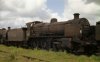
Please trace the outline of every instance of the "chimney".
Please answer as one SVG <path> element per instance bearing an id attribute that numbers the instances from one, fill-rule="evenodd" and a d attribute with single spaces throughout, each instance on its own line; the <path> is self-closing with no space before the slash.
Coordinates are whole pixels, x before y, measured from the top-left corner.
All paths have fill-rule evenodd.
<path id="1" fill-rule="evenodd" d="M 8 30 L 12 29 L 10 28 L 12 27 L 8 27 Z"/>
<path id="2" fill-rule="evenodd" d="M 74 13 L 74 18 L 75 20 L 79 19 L 79 15 L 81 14 L 78 13 Z"/>
<path id="3" fill-rule="evenodd" d="M 58 22 L 57 21 L 57 19 L 56 18 L 52 18 L 50 23 Z"/>

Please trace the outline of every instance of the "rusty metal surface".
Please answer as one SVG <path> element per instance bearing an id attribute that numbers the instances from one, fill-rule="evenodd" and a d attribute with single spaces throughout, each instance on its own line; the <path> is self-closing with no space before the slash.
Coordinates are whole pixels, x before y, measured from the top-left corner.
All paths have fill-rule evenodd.
<path id="1" fill-rule="evenodd" d="M 38 23 L 40 24 L 36 24 L 32 27 L 33 33 L 37 34 L 41 34 L 48 33 L 49 32 L 48 27 L 49 29 L 49 23 Z"/>
<path id="2" fill-rule="evenodd" d="M 0 29 L 0 35 L 2 35 L 2 37 L 6 38 L 6 34 L 7 30 L 3 29 Z"/>
<path id="3" fill-rule="evenodd" d="M 19 28 L 20 29 L 13 29 L 9 30 L 8 35 L 8 41 L 23 41 L 24 39 L 24 35 L 23 30 Z"/>
<path id="4" fill-rule="evenodd" d="M 55 33 L 59 34 L 64 33 L 64 26 L 66 22 L 56 22 L 52 23 L 44 23 L 36 24 L 32 27 L 31 31 L 32 30 L 35 32 L 33 33 L 38 33 L 39 35 L 39 33 L 43 34 L 48 33 L 54 33 L 55 35 Z"/>
<path id="5" fill-rule="evenodd" d="M 64 32 L 64 30 L 65 22 L 58 22 L 50 24 L 49 29 L 50 33 L 52 33 L 63 34 Z"/>
<path id="6" fill-rule="evenodd" d="M 96 40 L 100 41 L 100 24 L 99 22 L 96 26 Z"/>
<path id="7" fill-rule="evenodd" d="M 68 24 L 66 24 L 65 27 L 65 37 L 72 37 L 76 36 L 80 37 L 82 33 L 80 26 L 80 25 Z"/>
<path id="8" fill-rule="evenodd" d="M 89 21 L 85 18 L 80 18 L 76 20 L 73 20 L 75 19 L 67 21 L 68 24 L 79 24 L 83 26 L 90 26 L 90 25 Z"/>

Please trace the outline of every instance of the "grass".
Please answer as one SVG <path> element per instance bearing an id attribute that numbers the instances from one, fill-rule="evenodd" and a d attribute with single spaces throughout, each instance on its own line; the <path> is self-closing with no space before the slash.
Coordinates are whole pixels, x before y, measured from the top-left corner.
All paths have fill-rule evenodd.
<path id="1" fill-rule="evenodd" d="M 35 50 L 30 49 L 26 49 L 14 47 L 12 46 L 8 47 L 3 45 L 0 45 L 0 62 L 100 62 L 100 56 L 97 56 L 93 55 L 89 57 L 84 55 L 77 56 L 75 55 L 64 52 L 57 52 L 49 51 L 41 50 L 33 49 Z"/>

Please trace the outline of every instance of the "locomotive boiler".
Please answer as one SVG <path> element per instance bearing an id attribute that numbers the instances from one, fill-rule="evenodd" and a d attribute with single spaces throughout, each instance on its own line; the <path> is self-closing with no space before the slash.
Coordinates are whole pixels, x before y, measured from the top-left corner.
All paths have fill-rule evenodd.
<path id="1" fill-rule="evenodd" d="M 41 21 L 40 23 L 36 23 L 37 21 L 36 21 L 30 24 L 30 26 L 28 25 L 29 23 L 27 23 L 27 26 L 31 28 L 33 34 L 38 33 L 39 35 L 50 35 L 50 34 L 52 35 L 52 34 L 55 34 L 55 35 L 61 35 L 64 36 L 65 33 L 64 32 L 65 32 L 65 28 L 67 30 L 67 27 L 69 25 L 71 26 L 70 24 L 74 25 L 75 26 L 79 27 L 81 33 L 82 30 L 84 29 L 84 30 L 88 30 L 90 25 L 88 21 L 86 18 L 79 18 L 79 14 L 78 13 L 74 14 L 74 19 L 73 20 L 65 21 L 65 22 L 57 22 L 57 19 L 56 18 L 52 18 L 50 23 L 42 23 Z M 65 26 L 65 25 L 67 25 Z M 79 26 L 80 26 L 80 27 Z M 74 31 L 73 31 L 74 32 Z"/>

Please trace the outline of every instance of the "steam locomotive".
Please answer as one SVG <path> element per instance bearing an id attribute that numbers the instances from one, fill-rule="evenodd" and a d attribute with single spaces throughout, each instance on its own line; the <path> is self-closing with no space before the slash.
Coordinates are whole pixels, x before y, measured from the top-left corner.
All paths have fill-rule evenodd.
<path id="1" fill-rule="evenodd" d="M 97 22 L 95 26 L 91 26 L 89 22 L 86 18 L 79 18 L 80 13 L 75 13 L 74 15 L 74 19 L 62 22 L 57 22 L 57 19 L 56 18 L 52 18 L 50 23 L 45 23 L 38 21 L 37 21 L 26 23 L 27 27 L 20 28 L 14 29 L 10 29 L 12 28 L 8 27 L 8 30 L 4 29 L 5 28 L 1 29 L 0 30 L 0 43 L 3 44 L 7 45 L 11 45 L 19 47 L 22 46 L 20 47 L 36 48 L 49 50 L 50 49 L 57 51 L 61 50 L 62 51 L 66 50 L 67 52 L 80 53 L 92 53 L 97 52 L 95 53 L 100 53 L 100 22 Z"/>

